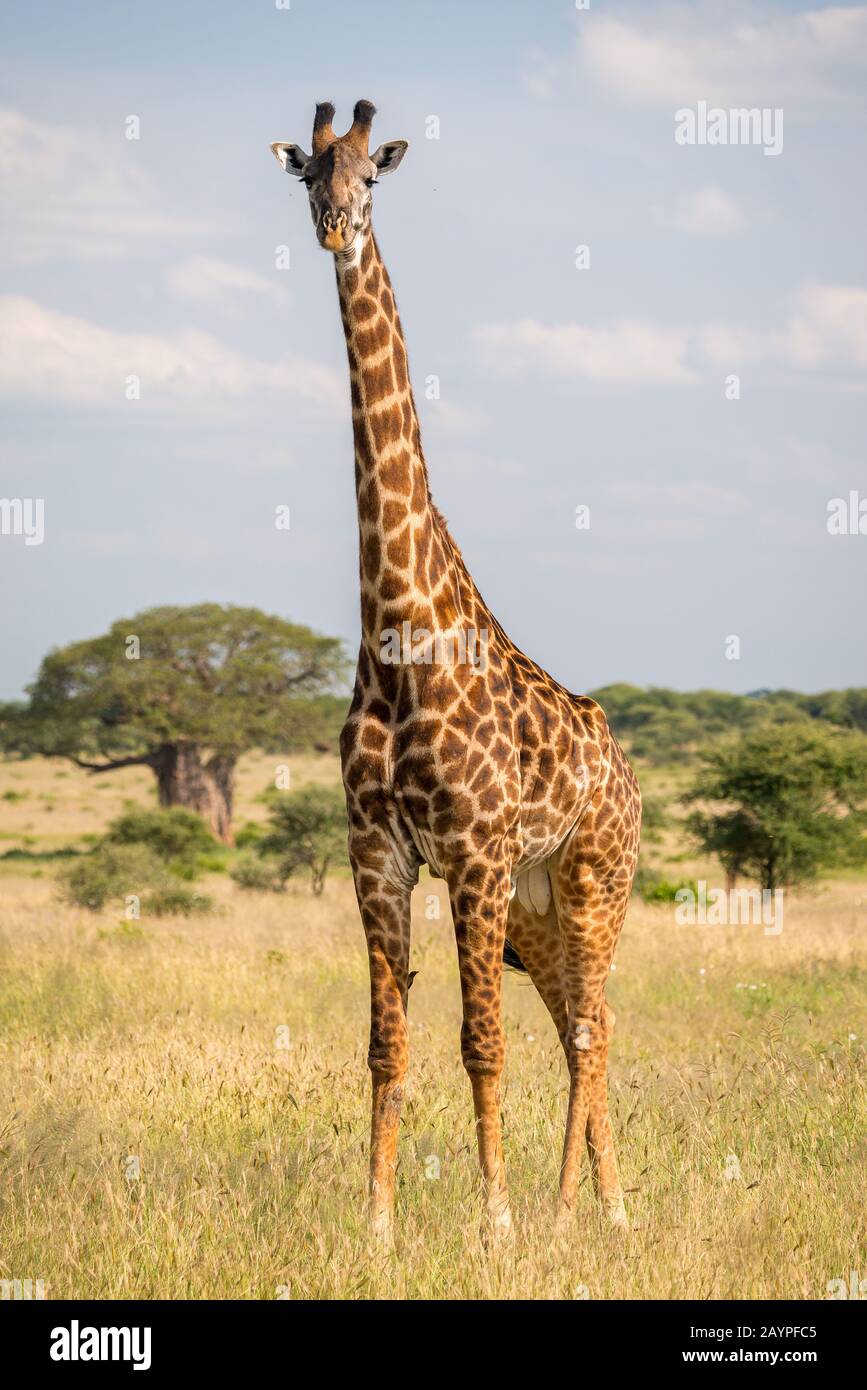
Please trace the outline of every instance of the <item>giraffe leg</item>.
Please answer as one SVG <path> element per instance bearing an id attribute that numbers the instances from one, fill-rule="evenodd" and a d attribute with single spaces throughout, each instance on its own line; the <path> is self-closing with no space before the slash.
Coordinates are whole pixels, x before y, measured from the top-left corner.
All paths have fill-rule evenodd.
<path id="1" fill-rule="evenodd" d="M 564 979 L 565 960 L 556 913 L 552 909 L 543 917 L 528 911 L 514 899 L 510 909 L 508 935 L 553 1020 L 568 1060 L 569 1056 L 569 1036 L 566 994 Z M 595 1192 L 612 1225 L 626 1226 L 626 1217 L 619 1177 L 608 1105 L 607 1080 L 607 1052 L 614 1025 L 614 1014 L 607 1002 L 603 1002 L 602 1013 L 603 1043 L 600 1049 L 600 1064 L 591 1090 L 586 1129 L 586 1138 Z"/>
<path id="2" fill-rule="evenodd" d="M 609 1109 L 607 1078 L 607 1056 L 614 1025 L 614 1013 L 604 1001 L 602 1015 L 603 1042 L 600 1047 L 600 1059 L 591 1094 L 586 1131 L 586 1139 L 595 1191 L 603 1211 L 611 1225 L 625 1230 L 628 1224 L 620 1181 Z"/>
<path id="3" fill-rule="evenodd" d="M 567 1059 L 570 1075 L 570 1090 L 560 1183 L 560 1223 L 568 1222 L 576 1206 L 583 1142 L 586 1138 L 595 1185 L 602 1208 L 613 1225 L 623 1227 L 626 1219 L 616 1160 L 607 1094 L 607 1054 L 614 1019 L 604 997 L 610 967 L 625 914 L 637 855 L 640 804 L 632 777 L 624 777 L 615 759 L 612 780 L 589 811 L 564 852 L 556 882 L 557 911 L 564 951 L 567 1004 Z"/>
<path id="4" fill-rule="evenodd" d="M 389 1244 L 392 1230 L 399 1121 L 408 1061 L 407 999 L 410 940 L 410 889 L 405 885 L 393 884 L 366 869 L 355 869 L 356 891 L 367 942 L 370 975 L 371 1015 L 368 1063 L 372 1076 L 372 1110 L 370 1147 L 369 1218 L 372 1234 L 384 1244 Z"/>
<path id="5" fill-rule="evenodd" d="M 504 1063 L 505 1039 L 501 1016 L 502 957 L 508 916 L 510 877 L 506 860 L 501 863 L 489 863 L 483 872 L 477 863 L 463 864 L 447 875 L 457 943 L 463 1007 L 461 1039 L 462 1060 L 472 1086 L 480 1166 L 486 1207 L 486 1228 L 497 1240 L 509 1237 L 512 1226 L 502 1146 L 500 1111 L 500 1080 Z"/>
<path id="6" fill-rule="evenodd" d="M 552 904 L 543 916 L 524 907 L 515 895 L 510 904 L 507 933 L 535 987 L 551 1016 L 565 1051 L 567 1044 L 567 1021 L 563 947 L 556 912 Z"/>
<path id="7" fill-rule="evenodd" d="M 560 1181 L 560 1223 L 568 1222 L 575 1211 L 584 1139 L 587 1143 L 596 1190 L 605 1210 L 618 1225 L 624 1221 L 622 1194 L 620 1189 L 607 1098 L 607 1063 L 608 1041 L 604 995 L 606 977 L 623 913 L 609 923 L 603 937 L 596 939 L 587 919 L 595 912 L 590 900 L 584 903 L 581 917 L 560 918 L 566 945 L 568 1004 L 566 1051 L 570 1077 L 570 1089 Z"/>

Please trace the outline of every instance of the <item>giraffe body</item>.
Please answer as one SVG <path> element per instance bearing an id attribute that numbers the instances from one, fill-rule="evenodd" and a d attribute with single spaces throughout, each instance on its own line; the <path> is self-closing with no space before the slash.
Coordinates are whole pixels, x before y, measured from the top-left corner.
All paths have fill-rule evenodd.
<path id="1" fill-rule="evenodd" d="M 374 1231 L 387 1236 L 391 1228 L 399 1115 L 408 1060 L 407 1009 L 410 941 L 410 895 L 423 862 L 447 883 L 454 921 L 463 999 L 462 1057 L 472 1085 L 488 1219 L 496 1234 L 508 1233 L 510 1217 L 500 1134 L 499 1087 L 504 1057 L 500 982 L 507 939 L 534 981 L 556 1025 L 570 1072 L 570 1098 L 560 1182 L 561 1214 L 566 1219 L 575 1206 L 582 1141 L 586 1138 L 599 1197 L 615 1224 L 625 1219 L 608 1112 L 606 1066 L 613 1017 L 605 1002 L 605 988 L 637 861 L 641 802 L 637 782 L 597 703 L 569 693 L 512 643 L 483 601 L 430 494 L 402 332 L 391 284 L 370 225 L 370 183 L 399 162 L 405 148 L 399 141 L 366 155 L 372 106 L 359 102 L 350 133 L 334 137 L 329 103 L 318 107 L 312 158 L 293 146 L 273 146 L 283 165 L 302 173 L 321 245 L 335 253 L 338 294 L 349 360 L 360 546 L 361 640 L 353 699 L 340 742 L 353 875 L 368 948 L 371 984 L 370 1066 L 373 1078 L 370 1205 Z"/>

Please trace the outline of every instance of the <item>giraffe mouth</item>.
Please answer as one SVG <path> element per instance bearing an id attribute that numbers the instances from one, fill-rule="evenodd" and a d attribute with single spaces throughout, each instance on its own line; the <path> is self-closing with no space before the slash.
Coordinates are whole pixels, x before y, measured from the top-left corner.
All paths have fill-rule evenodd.
<path id="1" fill-rule="evenodd" d="M 345 237 L 342 229 L 336 228 L 321 230 L 319 234 L 320 245 L 325 249 L 334 252 L 346 250 L 351 243 L 352 235 Z"/>
<path id="2" fill-rule="evenodd" d="M 354 242 L 357 230 L 342 212 L 335 217 L 326 213 L 316 227 L 317 237 L 322 248 L 335 253 L 348 250 Z"/>

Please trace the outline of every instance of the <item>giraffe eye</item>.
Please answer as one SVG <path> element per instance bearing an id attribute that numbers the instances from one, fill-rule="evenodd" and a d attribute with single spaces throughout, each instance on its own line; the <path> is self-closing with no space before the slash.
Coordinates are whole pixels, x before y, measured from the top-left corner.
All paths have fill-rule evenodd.
<path id="1" fill-rule="evenodd" d="M 303 181 L 308 190 L 312 188 L 313 182 L 312 178 L 306 177 L 303 180 Z"/>
<path id="2" fill-rule="evenodd" d="M 366 186 L 369 188 L 378 183 L 378 179 L 374 176 L 365 179 Z"/>

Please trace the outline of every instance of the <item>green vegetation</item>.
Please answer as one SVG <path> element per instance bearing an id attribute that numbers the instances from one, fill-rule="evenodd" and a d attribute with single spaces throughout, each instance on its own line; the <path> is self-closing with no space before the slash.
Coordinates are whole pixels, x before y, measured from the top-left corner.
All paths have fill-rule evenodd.
<path id="1" fill-rule="evenodd" d="M 211 866 L 215 840 L 200 815 L 181 807 L 162 809 L 131 808 L 111 824 L 105 838 L 107 843 L 119 845 L 145 845 L 180 878 L 193 878 L 200 869 Z"/>
<path id="2" fill-rule="evenodd" d="M 285 890 L 286 878 L 280 876 L 276 865 L 272 862 L 267 862 L 254 853 L 241 853 L 229 870 L 229 876 L 241 889 L 263 892 L 281 892 Z"/>
<path id="3" fill-rule="evenodd" d="M 171 884 L 155 889 L 147 895 L 144 905 L 147 915 L 159 917 L 177 915 L 187 917 L 193 915 L 211 915 L 215 910 L 215 901 L 212 896 L 188 889 L 179 884 Z"/>
<path id="4" fill-rule="evenodd" d="M 633 884 L 633 892 L 638 893 L 646 903 L 672 903 L 677 901 L 677 893 L 685 888 L 696 893 L 697 886 L 694 880 L 684 880 L 672 881 L 643 865 L 640 865 Z"/>
<path id="5" fill-rule="evenodd" d="M 256 609 L 206 604 L 189 607 L 158 607 L 115 622 L 105 636 L 73 643 L 46 655 L 26 702 L 0 708 L 0 746 L 9 752 L 65 757 L 90 771 L 105 772 L 135 765 L 149 766 L 156 778 L 161 806 L 182 805 L 203 814 L 218 838 L 230 844 L 235 771 L 239 755 L 254 747 L 307 747 L 333 738 L 338 709 L 344 703 L 336 692 L 347 674 L 342 642 Z"/>
<path id="6" fill-rule="evenodd" d="M 270 831 L 255 843 L 259 864 L 250 855 L 240 859 L 230 874 L 241 887 L 262 890 L 279 890 L 298 869 L 309 869 L 314 895 L 322 894 L 329 866 L 347 863 L 347 832 L 345 799 L 341 786 L 309 786 L 290 793 L 271 793 Z"/>
<path id="7" fill-rule="evenodd" d="M 685 693 L 659 687 L 642 688 L 618 682 L 591 693 L 603 708 L 615 733 L 630 753 L 657 766 L 689 761 L 701 744 L 736 731 L 745 733 L 765 724 L 802 724 L 808 727 L 812 721 L 867 733 L 867 687 L 809 695 L 783 690 L 765 690 L 742 696 L 708 689 Z"/>
<path id="8" fill-rule="evenodd" d="M 201 818 L 181 808 L 163 810 L 130 810 L 111 824 L 106 835 L 90 853 L 81 855 L 61 870 L 58 879 L 62 899 L 72 905 L 98 912 L 111 902 L 135 896 L 144 915 L 161 916 L 172 914 L 189 915 L 213 910 L 213 899 L 185 886 L 184 880 L 192 880 L 203 866 L 203 850 L 213 846 L 213 840 Z"/>
<path id="9" fill-rule="evenodd" d="M 731 880 L 741 873 L 771 890 L 815 879 L 821 869 L 867 862 L 867 740 L 864 736 L 813 726 L 768 726 L 710 747 L 700 755 L 700 769 L 685 800 L 722 804 L 719 809 L 696 809 L 686 823 L 704 852 L 716 854 Z"/>
<path id="10" fill-rule="evenodd" d="M 79 857 L 60 871 L 58 878 L 62 899 L 70 904 L 98 912 L 113 900 L 122 900 L 131 894 L 140 897 L 146 890 L 163 886 L 167 880 L 168 872 L 154 853 L 143 845 L 115 845 L 104 843 L 90 854 Z"/>

